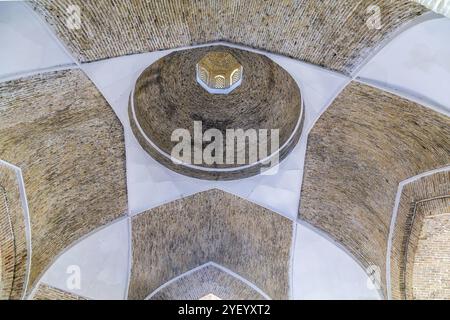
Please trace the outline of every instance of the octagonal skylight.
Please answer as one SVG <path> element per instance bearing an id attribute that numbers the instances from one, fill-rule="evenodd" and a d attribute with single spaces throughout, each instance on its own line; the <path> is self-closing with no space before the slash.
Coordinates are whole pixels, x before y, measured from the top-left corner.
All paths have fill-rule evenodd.
<path id="1" fill-rule="evenodd" d="M 229 93 L 240 85 L 242 81 L 243 69 L 239 62 L 230 53 L 221 51 L 213 51 L 208 53 L 197 63 L 196 70 L 196 75 L 198 83 L 207 91 L 213 94 L 227 94 Z"/>

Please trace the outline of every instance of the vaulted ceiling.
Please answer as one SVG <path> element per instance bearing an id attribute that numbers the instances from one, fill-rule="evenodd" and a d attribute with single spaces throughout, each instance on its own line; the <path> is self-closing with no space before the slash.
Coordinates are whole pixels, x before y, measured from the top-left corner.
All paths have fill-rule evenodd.
<path id="1" fill-rule="evenodd" d="M 222 1 L 207 0 L 203 1 L 140 1 L 102 0 L 98 1 L 68 0 L 34 0 L 33 5 L 35 10 L 44 17 L 80 62 L 87 62 L 130 54 L 201 44 L 221 40 L 277 53 L 351 75 L 368 58 L 379 45 L 405 24 L 426 11 L 423 6 L 407 0 L 353 0 L 317 1 L 313 0 L 289 1 L 230 0 Z M 83 29 L 71 30 L 66 27 L 66 11 L 69 5 L 77 5 L 81 8 Z M 370 24 L 366 18 L 379 12 L 381 23 Z"/>
<path id="2" fill-rule="evenodd" d="M 405 68 L 388 49 L 371 59 L 390 42 L 407 49 L 403 36 L 417 24 L 435 17 L 422 5 L 407 0 L 269 1 L 246 0 L 204 1 L 34 0 L 26 4 L 0 4 L 0 9 L 18 7 L 38 21 L 31 29 L 22 21 L 24 38 L 34 29 L 44 30 L 37 40 L 25 43 L 30 48 L 52 48 L 52 63 L 41 53 L 42 62 L 21 61 L 17 49 L 12 41 L 6 41 L 6 56 L 20 61 L 3 75 L 0 67 L 0 298 L 69 299 L 103 298 L 128 299 L 200 298 L 208 293 L 237 299 L 260 298 L 285 299 L 301 297 L 296 289 L 311 280 L 316 288 L 346 287 L 351 292 L 357 289 L 335 277 L 328 281 L 312 268 L 315 257 L 323 265 L 328 253 L 317 244 L 325 238 L 332 248 L 332 255 L 344 252 L 349 261 L 335 260 L 333 273 L 357 264 L 361 275 L 356 282 L 366 283 L 365 272 L 375 266 L 380 270 L 376 283 L 381 297 L 399 299 L 448 297 L 448 287 L 431 287 L 422 279 L 448 280 L 446 259 L 433 259 L 433 273 L 419 266 L 431 260 L 429 253 L 447 249 L 448 231 L 450 144 L 450 106 L 440 86 L 427 86 L 430 79 L 439 83 L 450 80 L 441 57 L 448 57 L 444 41 L 440 52 L 425 44 L 442 42 L 432 24 L 423 27 L 430 37 L 423 46 L 432 57 L 417 58 Z M 274 175 L 218 183 L 188 178 L 171 172 L 145 153 L 133 134 L 127 111 L 129 96 L 139 74 L 159 58 L 174 51 L 155 51 L 218 42 L 222 45 L 263 53 L 261 61 L 282 66 L 290 76 L 289 86 L 300 87 L 305 110 L 302 137 Z M 82 264 L 88 284 L 80 290 L 65 288 L 66 266 Z M 67 28 L 68 5 L 78 5 L 81 13 L 81 29 Z M 292 89 L 278 87 L 257 98 L 277 100 L 275 94 Z M 397 78 L 375 73 L 382 65 L 401 75 Z M 305 227 L 312 229 L 315 241 L 304 242 Z M 437 19 L 443 28 L 450 28 L 447 19 Z M 191 50 L 185 50 L 177 56 L 188 56 Z M 298 270 L 307 270 L 297 281 Z M 249 57 L 246 68 L 254 66 Z M 315 254 L 304 255 L 312 247 Z M 401 61 L 409 59 L 407 50 Z"/>
<path id="3" fill-rule="evenodd" d="M 58 254 L 73 242 L 93 230 L 127 213 L 125 174 L 125 156 L 123 130 L 118 119 L 97 89 L 80 70 L 66 70 L 27 77 L 0 84 L 0 108 L 1 112 L 0 137 L 0 159 L 20 167 L 25 184 L 30 215 L 32 251 L 29 288 L 31 288 Z"/>

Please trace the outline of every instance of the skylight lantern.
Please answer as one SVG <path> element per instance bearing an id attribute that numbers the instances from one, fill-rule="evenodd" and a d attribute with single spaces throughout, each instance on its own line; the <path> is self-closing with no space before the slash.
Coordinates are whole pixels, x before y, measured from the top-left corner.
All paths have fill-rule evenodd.
<path id="1" fill-rule="evenodd" d="M 243 75 L 243 68 L 233 55 L 227 52 L 219 51 L 210 51 L 196 64 L 196 73 L 197 81 L 204 89 L 213 94 L 227 94 L 237 88 L 241 84 Z"/>

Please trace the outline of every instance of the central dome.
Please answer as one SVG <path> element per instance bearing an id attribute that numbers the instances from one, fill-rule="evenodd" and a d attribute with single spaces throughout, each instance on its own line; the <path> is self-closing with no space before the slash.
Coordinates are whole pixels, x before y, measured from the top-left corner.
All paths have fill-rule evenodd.
<path id="1" fill-rule="evenodd" d="M 215 94 L 227 94 L 241 84 L 242 78 L 242 67 L 239 63 L 229 52 L 223 51 L 210 51 L 198 63 L 196 69 L 198 83 L 205 88 L 208 92 Z"/>
<path id="2" fill-rule="evenodd" d="M 258 174 L 275 156 L 282 160 L 289 153 L 299 139 L 302 127 L 303 107 L 300 90 L 293 78 L 282 68 L 266 56 L 233 48 L 221 46 L 211 46 L 175 52 L 165 56 L 148 67 L 140 76 L 131 95 L 129 109 L 131 125 L 134 133 L 142 146 L 152 157 L 167 167 L 182 174 L 205 179 L 223 180 L 236 179 Z M 198 63 L 207 61 L 218 53 L 236 60 L 235 69 L 241 67 L 245 74 L 240 85 L 227 94 L 210 94 L 197 80 Z M 227 150 L 227 134 L 231 130 L 241 130 L 247 133 L 256 132 L 257 139 L 266 135 L 268 144 L 266 154 L 252 142 L 248 135 L 244 145 L 237 145 L 234 151 L 234 161 L 226 161 L 225 156 L 222 161 L 196 161 L 218 134 L 223 135 L 223 140 L 218 142 L 223 147 L 215 152 Z M 186 157 L 174 159 L 173 152 L 179 142 L 174 133 L 186 132 L 192 138 L 204 135 L 200 143 L 196 143 L 192 140 L 189 151 L 192 161 L 186 161 Z M 238 160 L 241 150 L 245 153 L 243 161 Z M 279 138 L 275 143 L 271 138 L 271 133 Z"/>

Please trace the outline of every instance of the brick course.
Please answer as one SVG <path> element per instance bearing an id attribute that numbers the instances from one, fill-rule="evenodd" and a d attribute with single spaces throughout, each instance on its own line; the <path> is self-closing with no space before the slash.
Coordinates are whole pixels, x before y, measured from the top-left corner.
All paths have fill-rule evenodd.
<path id="1" fill-rule="evenodd" d="M 147 52 L 223 40 L 281 54 L 348 74 L 353 72 L 382 42 L 401 26 L 426 11 L 423 6 L 407 0 L 344 0 L 322 1 L 313 0 L 293 1 L 227 0 L 184 1 L 180 0 L 127 1 L 119 0 L 108 1 L 104 0 L 32 0 L 34 9 L 45 18 L 78 59 L 82 62 L 92 61 L 135 53 Z M 78 5 L 81 10 L 82 27 L 78 30 L 70 30 L 65 23 L 68 17 L 67 10 L 69 5 Z M 368 7 L 376 4 L 380 9 L 382 16 L 382 29 L 369 28 L 366 23 L 371 16 Z"/>

